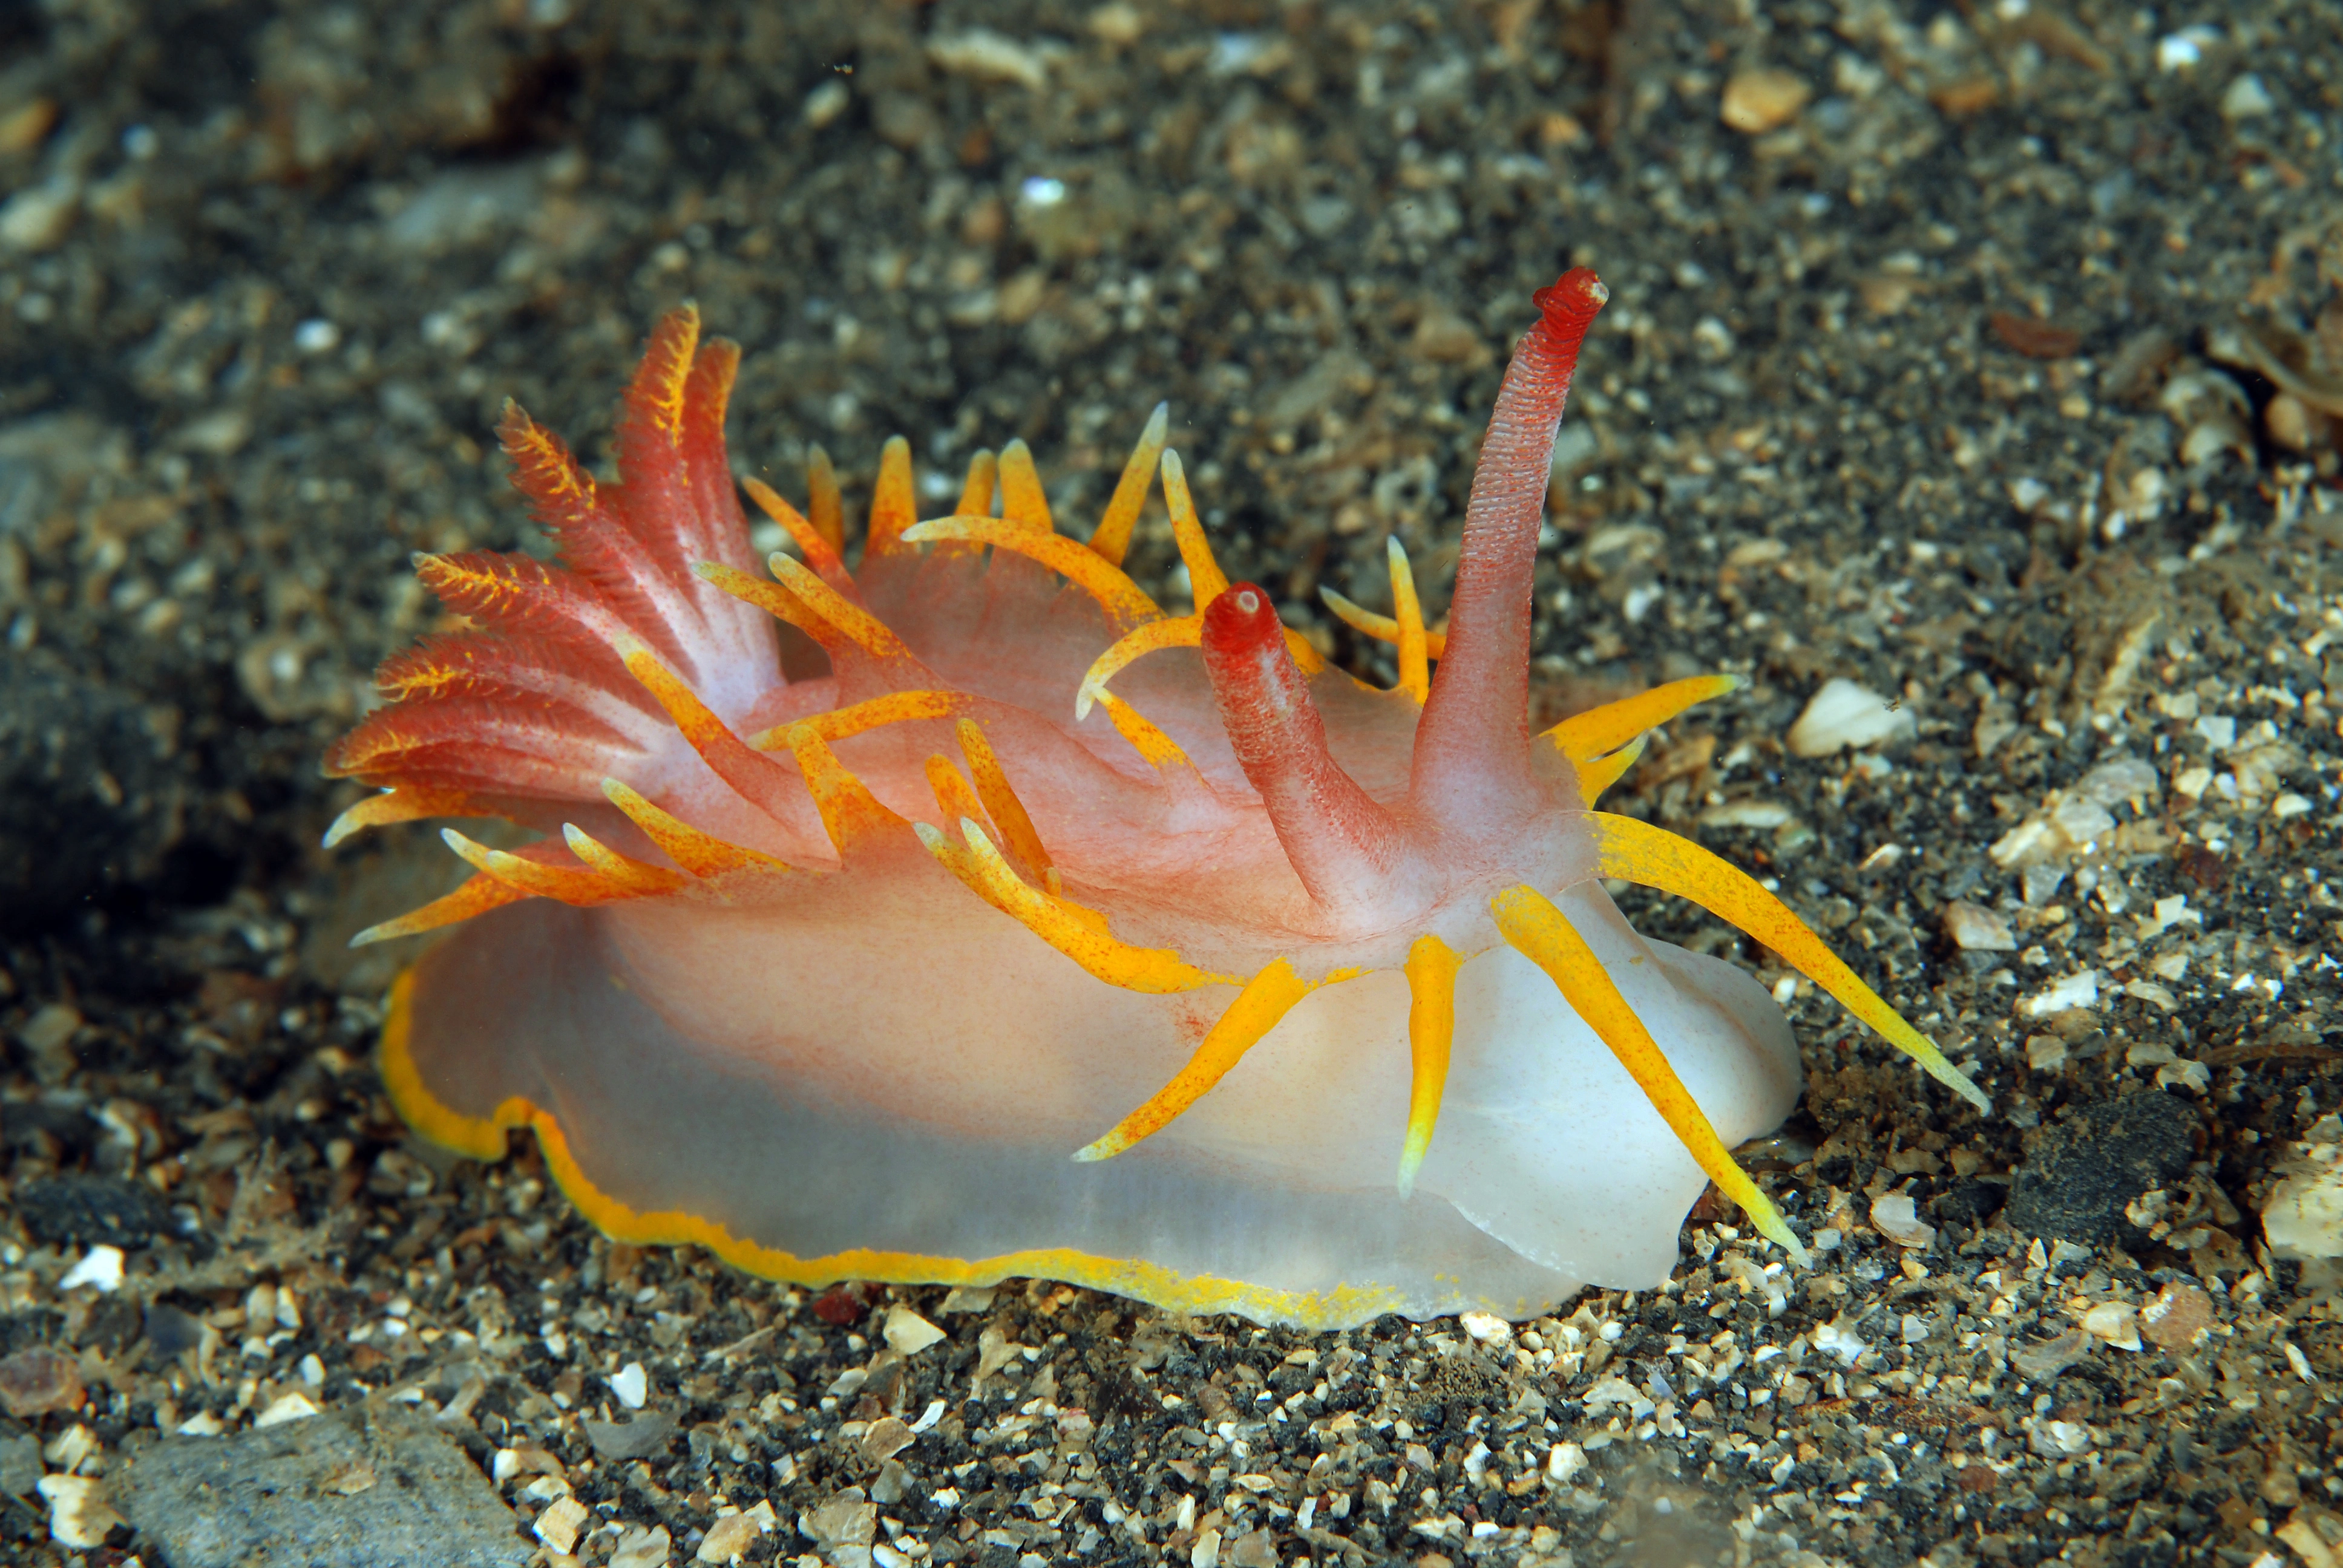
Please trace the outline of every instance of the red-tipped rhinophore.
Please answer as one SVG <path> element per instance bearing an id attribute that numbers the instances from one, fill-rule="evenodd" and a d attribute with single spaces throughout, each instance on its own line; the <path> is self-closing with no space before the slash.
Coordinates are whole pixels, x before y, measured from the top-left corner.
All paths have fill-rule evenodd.
<path id="1" fill-rule="evenodd" d="M 1584 335 L 1609 295 L 1593 271 L 1580 266 L 1534 296 L 1543 316 L 1521 341 L 1503 379 L 1472 486 L 1444 649 L 1417 734 L 1411 794 L 1415 808 L 1440 821 L 1502 819 L 1504 800 L 1531 799 L 1526 697 L 1534 559 L 1551 470 L 1553 446 Z"/>
<path id="2" fill-rule="evenodd" d="M 1217 596 L 1204 612 L 1201 638 L 1203 659 L 1226 733 L 1248 779 L 1262 796 L 1277 835 L 1301 880 L 1319 907 L 1336 914 L 1383 890 L 1399 851 L 1399 831 L 1390 815 L 1340 768 L 1328 750 L 1323 721 L 1287 646 L 1284 628 L 1266 592 L 1251 583 L 1235 583 Z"/>

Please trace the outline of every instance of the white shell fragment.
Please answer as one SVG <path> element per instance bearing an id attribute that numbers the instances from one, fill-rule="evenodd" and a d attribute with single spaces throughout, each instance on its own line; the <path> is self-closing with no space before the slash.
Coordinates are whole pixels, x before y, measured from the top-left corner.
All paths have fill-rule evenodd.
<path id="1" fill-rule="evenodd" d="M 2046 990 L 2021 1003 L 2020 1012 L 2030 1018 L 2044 1018 L 2073 1010 L 2095 1008 L 2100 999 L 2097 971 L 2088 970 L 2054 980 Z"/>
<path id="2" fill-rule="evenodd" d="M 49 1530 L 52 1542 L 70 1549 L 85 1550 L 103 1546 L 110 1531 L 124 1522 L 108 1503 L 100 1479 L 67 1474 L 52 1474 L 40 1477 L 36 1489 L 49 1504 Z"/>
<path id="3" fill-rule="evenodd" d="M 2037 1422 L 2029 1432 L 2028 1445 L 2032 1452 L 2046 1458 L 2057 1459 L 2067 1458 L 2088 1452 L 2092 1446 L 2092 1437 L 2086 1423 L 2054 1420 Z"/>
<path id="4" fill-rule="evenodd" d="M 1924 1249 L 1932 1243 L 1937 1234 L 1935 1229 L 1917 1218 L 1914 1199 L 1907 1193 L 1885 1193 L 1875 1199 L 1871 1207 L 1871 1222 L 1879 1231 L 1902 1247 L 1917 1250 Z"/>
<path id="5" fill-rule="evenodd" d="M 900 1353 L 908 1356 L 931 1347 L 947 1337 L 944 1331 L 910 1308 L 898 1304 L 890 1308 L 884 1322 L 882 1335 L 888 1345 Z"/>
<path id="6" fill-rule="evenodd" d="M 279 1396 L 256 1415 L 253 1424 L 256 1431 L 318 1415 L 321 1412 L 316 1403 L 301 1392 L 292 1392 Z"/>
<path id="7" fill-rule="evenodd" d="M 621 1405 L 631 1411 L 642 1409 L 648 1397 L 649 1381 L 647 1372 L 641 1362 L 628 1362 L 621 1371 L 609 1376 L 607 1381 L 612 1393 Z"/>
<path id="8" fill-rule="evenodd" d="M 1493 1346 L 1509 1344 L 1513 1336 L 1512 1326 L 1505 1320 L 1485 1312 L 1469 1311 L 1459 1314 L 1459 1323 L 1476 1343 Z"/>
<path id="9" fill-rule="evenodd" d="M 123 1282 L 125 1255 L 119 1248 L 107 1245 L 95 1246 L 59 1280 L 57 1289 L 62 1292 L 89 1285 L 103 1293 L 118 1290 Z"/>
<path id="10" fill-rule="evenodd" d="M 2263 1207 L 2264 1231 L 2272 1249 L 2297 1258 L 2329 1258 L 2343 1256 L 2343 1147 L 2337 1118 L 2329 1117 L 2312 1128 L 2301 1166 L 2278 1183 Z"/>
<path id="11" fill-rule="evenodd" d="M 1868 1348 L 1860 1333 L 1843 1313 L 1830 1323 L 1819 1326 L 1810 1334 L 1810 1342 L 1816 1351 L 1835 1356 L 1845 1366 L 1852 1367 Z"/>
<path id="12" fill-rule="evenodd" d="M 1789 731 L 1785 741 L 1793 753 L 1803 758 L 1825 758 L 1845 749 L 1865 749 L 1916 734 L 1916 723 L 1911 712 L 1883 697 L 1844 678 L 1833 678 L 1817 691 Z"/>

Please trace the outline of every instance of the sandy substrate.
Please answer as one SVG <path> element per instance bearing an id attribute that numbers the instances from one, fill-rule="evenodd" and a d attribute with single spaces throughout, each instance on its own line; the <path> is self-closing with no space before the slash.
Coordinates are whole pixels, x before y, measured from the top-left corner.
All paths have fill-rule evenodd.
<path id="1" fill-rule="evenodd" d="M 1704 1563 L 2330 1565 L 2343 1554 L 2343 1340 L 2330 1266 L 2273 1252 L 2260 1211 L 2338 1129 L 2343 545 L 2343 7 L 2260 3 L 2192 14 L 2097 5 L 1361 4 L 659 5 L 521 0 L 427 7 L 89 3 L 0 10 L 0 1554 L 24 1563 L 260 1561 L 256 1538 L 198 1537 L 224 1486 L 303 1502 L 277 1540 L 371 1509 L 357 1562 L 769 1563 Z M 1096 511 L 1147 408 L 1162 397 L 1222 558 L 1363 675 L 1393 668 L 1323 610 L 1321 586 L 1382 608 L 1388 536 L 1444 604 L 1473 456 L 1526 295 L 1568 263 L 1597 266 L 1611 290 L 1558 450 L 1536 635 L 1547 712 L 1720 668 L 1751 684 L 1664 734 L 1610 804 L 1693 835 L 1760 874 L 1988 1090 L 1992 1117 L 1956 1102 L 1734 932 L 1656 900 L 1629 906 L 1646 930 L 1745 961 L 1785 1000 L 1812 1076 L 1785 1133 L 1745 1153 L 1820 1260 L 1795 1274 L 1720 1206 L 1696 1209 L 1664 1291 L 1591 1294 L 1532 1324 L 1398 1322 L 1323 1336 L 1182 1319 L 1041 1282 L 980 1292 L 788 1291 L 692 1253 L 613 1247 L 568 1211 L 531 1149 L 484 1169 L 410 1141 L 368 1064 L 396 950 L 346 950 L 349 933 L 443 891 L 458 869 L 419 828 L 316 848 L 355 790 L 318 777 L 323 748 L 367 706 L 372 665 L 437 619 L 406 567 L 415 549 L 544 548 L 503 482 L 489 428 L 508 397 L 600 461 L 615 396 L 655 316 L 687 298 L 747 352 L 730 427 L 736 463 L 796 495 L 812 441 L 865 496 L 884 437 L 904 431 L 948 498 L 971 449 L 1029 440 L 1063 516 Z M 1901 702 L 1896 731 L 1858 749 L 1797 755 L 1792 725 L 1835 678 Z M 1177 557 L 1160 508 L 1142 522 L 1133 572 L 1169 598 Z M 445 1475 L 446 1518 L 419 1535 L 400 1488 Z"/>

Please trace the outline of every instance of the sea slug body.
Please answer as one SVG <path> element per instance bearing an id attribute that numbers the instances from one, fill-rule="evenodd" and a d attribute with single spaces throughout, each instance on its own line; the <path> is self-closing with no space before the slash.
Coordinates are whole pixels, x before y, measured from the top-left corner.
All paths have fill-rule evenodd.
<path id="1" fill-rule="evenodd" d="M 460 928 L 397 980 L 381 1050 L 388 1091 L 419 1131 L 470 1155 L 499 1157 L 512 1127 L 534 1130 L 552 1173 L 596 1224 L 630 1241 L 699 1241 L 750 1271 L 802 1282 L 1061 1278 L 1161 1304 L 1320 1327 L 1473 1309 L 1528 1317 L 1590 1283 L 1643 1287 L 1665 1278 L 1686 1209 L 1711 1179 L 1795 1258 L 1799 1240 L 1727 1150 L 1780 1122 L 1799 1090 L 1795 1046 L 1768 993 L 1735 966 L 1638 937 L 1604 890 L 1616 878 L 1685 895 L 1758 937 L 1947 1085 L 1983 1107 L 1978 1091 L 1755 881 L 1683 839 L 1594 807 L 1655 727 L 1735 680 L 1682 680 L 1531 734 L 1526 724 L 1533 569 L 1554 436 L 1582 341 L 1607 294 L 1583 267 L 1548 287 L 1506 373 L 1473 483 L 1446 636 L 1430 630 L 1395 543 L 1393 616 L 1333 608 L 1397 648 L 1399 684 L 1380 691 L 1327 667 L 1256 586 L 1228 582 L 1212 555 L 1159 407 L 1086 543 L 1060 532 L 1023 444 L 977 456 L 951 515 L 919 522 L 908 447 L 889 442 L 850 568 L 839 486 L 817 450 L 805 512 L 729 468 L 722 427 L 739 354 L 682 310 L 660 322 L 626 397 L 609 486 L 518 410 L 499 428 L 517 484 L 560 548 L 560 565 L 485 552 L 420 558 L 419 575 L 472 628 L 431 638 L 382 666 L 384 705 L 335 748 L 329 770 L 377 786 L 327 837 L 411 819 L 503 817 L 547 836 L 510 852 L 444 832 L 477 874 L 458 891 L 359 940 Z M 1159 478 L 1195 608 L 1168 615 L 1121 569 L 1134 523 Z M 758 568 L 739 497 L 742 489 L 795 545 Z"/>

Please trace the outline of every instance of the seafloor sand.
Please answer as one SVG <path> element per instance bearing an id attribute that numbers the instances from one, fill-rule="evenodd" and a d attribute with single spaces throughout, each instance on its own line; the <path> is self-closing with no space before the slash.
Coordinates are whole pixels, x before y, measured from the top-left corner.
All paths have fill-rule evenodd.
<path id="1" fill-rule="evenodd" d="M 2335 413 L 2343 396 L 2343 7 L 1712 4 L 675 5 L 512 0 L 430 6 L 53 2 L 0 7 L 0 989 L 7 1241 L 0 1260 L 0 1554 L 15 1562 L 519 1562 L 497 1496 L 588 1562 L 1079 1563 L 2333 1563 L 2343 1550 L 2333 1274 L 2271 1255 L 2258 1210 L 2338 1093 L 2333 853 L 2343 680 Z M 860 492 L 890 431 L 939 469 L 1021 435 L 1073 515 L 1097 508 L 1147 407 L 1161 397 L 1231 570 L 1272 585 L 1359 670 L 1390 670 L 1317 608 L 1318 585 L 1384 604 L 1383 538 L 1396 532 L 1443 602 L 1474 444 L 1527 292 L 1576 260 L 1613 289 L 1557 457 L 1552 562 L 1540 569 L 1540 690 L 1552 709 L 1718 667 L 1754 684 L 1670 733 L 1614 799 L 1758 869 L 1995 1096 L 1980 1120 L 1804 990 L 1789 1003 L 1813 1075 L 1792 1129 L 1753 1158 L 1823 1262 L 1794 1279 L 1705 1211 L 1665 1292 L 1597 1295 L 1514 1334 L 1393 1322 L 1325 1337 L 1180 1321 L 1053 1285 L 807 1300 L 690 1254 L 612 1249 L 548 1193 L 533 1153 L 485 1171 L 411 1146 L 366 1064 L 393 952 L 343 950 L 350 931 L 438 891 L 452 868 L 419 829 L 328 856 L 314 846 L 353 790 L 318 779 L 319 752 L 363 706 L 372 663 L 434 622 L 410 550 L 534 544 L 488 434 L 508 395 L 597 457 L 641 332 L 682 298 L 745 347 L 733 450 L 791 490 L 817 439 Z M 1901 697 L 1912 732 L 1862 754 L 1793 757 L 1789 725 L 1830 677 Z M 354 1555 L 259 1556 L 240 1519 L 280 1534 L 362 1524 Z M 1722 929 L 1655 906 L 1646 928 L 1780 972 Z M 124 1252 L 119 1289 L 64 1282 L 98 1244 Z M 1177 561 L 1158 515 L 1134 561 L 1160 587 Z M 606 1426 L 639 1367 L 649 1426 Z M 912 1311 L 946 1337 L 897 1355 Z"/>

